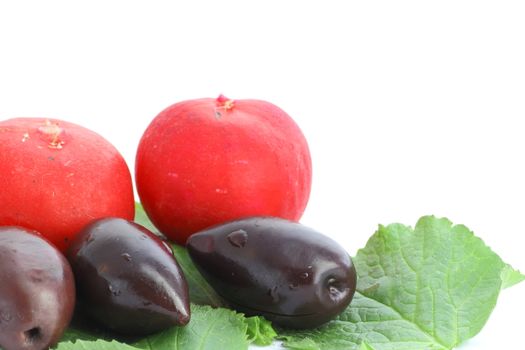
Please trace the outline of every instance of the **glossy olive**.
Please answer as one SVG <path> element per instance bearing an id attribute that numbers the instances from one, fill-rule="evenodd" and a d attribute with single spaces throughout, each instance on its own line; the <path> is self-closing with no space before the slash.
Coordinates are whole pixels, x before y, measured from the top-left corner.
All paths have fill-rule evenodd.
<path id="1" fill-rule="evenodd" d="M 188 240 L 187 245 L 191 258 L 214 289 L 236 309 L 249 315 L 262 315 L 279 325 L 292 328 L 310 328 L 318 326 L 332 319 L 346 308 L 354 295 L 356 286 L 356 272 L 350 257 L 344 249 L 333 240 L 303 225 L 282 219 L 266 217 L 254 217 L 231 222 L 210 228 L 193 235 Z"/>
<path id="2" fill-rule="evenodd" d="M 105 218 L 93 222 L 83 229 L 72 243 L 67 255 L 76 277 L 77 293 L 80 309 L 104 326 L 116 332 L 124 334 L 143 335 L 153 333 L 174 325 L 186 325 L 190 318 L 188 287 L 182 271 L 174 258 L 170 247 L 147 229 L 135 223 L 116 218 Z"/>
<path id="3" fill-rule="evenodd" d="M 7 350 L 39 350 L 46 349 L 57 342 L 68 325 L 71 319 L 75 303 L 75 285 L 72 271 L 64 256 L 51 244 L 36 232 L 18 227 L 0 227 L 0 348 Z"/>

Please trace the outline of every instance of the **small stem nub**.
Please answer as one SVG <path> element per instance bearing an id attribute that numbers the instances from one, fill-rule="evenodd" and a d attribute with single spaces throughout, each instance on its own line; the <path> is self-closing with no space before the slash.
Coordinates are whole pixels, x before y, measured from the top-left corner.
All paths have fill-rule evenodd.
<path id="1" fill-rule="evenodd" d="M 41 133 L 47 138 L 49 143 L 48 148 L 61 149 L 65 142 L 60 138 L 63 131 L 63 129 L 59 127 L 58 123 L 53 123 L 49 120 L 46 120 L 44 125 L 39 127 L 38 130 Z"/>
<path id="2" fill-rule="evenodd" d="M 227 110 L 229 110 L 233 108 L 235 104 L 235 100 L 230 99 L 221 94 L 220 94 L 218 98 L 216 99 L 217 107 L 220 108 Z"/>

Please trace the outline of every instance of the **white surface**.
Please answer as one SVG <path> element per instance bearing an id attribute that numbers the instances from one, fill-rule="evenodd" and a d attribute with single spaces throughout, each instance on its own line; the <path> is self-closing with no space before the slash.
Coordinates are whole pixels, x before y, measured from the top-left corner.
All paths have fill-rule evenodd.
<path id="1" fill-rule="evenodd" d="M 99 132 L 119 148 L 133 168 L 135 148 L 144 129 L 157 113 L 174 102 L 190 98 L 213 97 L 223 93 L 232 98 L 256 98 L 269 100 L 285 109 L 301 126 L 310 144 L 314 168 L 313 192 L 302 222 L 334 237 L 354 255 L 380 223 L 401 222 L 414 225 L 420 215 L 435 214 L 469 226 L 509 263 L 524 270 L 525 128 L 521 125 L 525 115 L 525 4 L 521 1 L 370 1 L 349 5 L 347 1 L 264 1 L 249 3 L 245 1 L 188 2 L 184 5 L 166 1 L 126 1 L 68 1 L 0 2 L 0 120 L 17 116 L 51 117 L 73 121 Z M 503 292 L 497 308 L 483 332 L 461 349 L 485 350 L 521 347 L 525 289 L 524 284 Z"/>

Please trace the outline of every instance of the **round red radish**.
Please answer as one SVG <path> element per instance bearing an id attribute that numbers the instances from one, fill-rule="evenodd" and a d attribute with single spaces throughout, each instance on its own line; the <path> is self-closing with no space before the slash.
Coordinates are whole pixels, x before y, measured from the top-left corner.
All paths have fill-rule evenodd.
<path id="1" fill-rule="evenodd" d="M 307 143 L 297 124 L 282 110 L 271 103 L 259 100 L 231 100 L 221 96 L 217 99 L 206 98 L 181 102 L 168 107 L 153 120 L 143 135 L 138 148 L 136 160 L 136 182 L 138 193 L 147 214 L 161 232 L 183 245 L 189 235 L 206 227 L 226 221 L 249 216 L 274 216 L 297 221 L 301 216 L 309 198 L 311 183 L 311 159 Z"/>
<path id="2" fill-rule="evenodd" d="M 134 200 L 130 172 L 123 158 L 111 144 L 99 135 L 78 125 L 58 120 L 34 118 L 17 118 L 0 122 L 0 225 L 14 225 L 36 230 L 57 246 L 61 251 L 65 251 L 73 237 L 88 223 L 95 219 L 110 216 L 134 219 Z"/>

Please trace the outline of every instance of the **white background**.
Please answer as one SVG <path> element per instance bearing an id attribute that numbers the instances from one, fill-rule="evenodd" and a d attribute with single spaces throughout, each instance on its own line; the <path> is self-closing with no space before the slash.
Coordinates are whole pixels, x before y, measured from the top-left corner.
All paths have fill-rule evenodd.
<path id="1" fill-rule="evenodd" d="M 189 1 L 182 5 L 171 1 L 126 1 L 16 1 L 0 3 L 0 120 L 18 116 L 50 117 L 72 121 L 97 131 L 117 146 L 133 169 L 135 148 L 143 131 L 154 116 L 170 104 L 189 98 L 214 97 L 222 92 L 232 99 L 253 98 L 269 100 L 286 110 L 302 128 L 312 151 L 314 175 L 312 194 L 303 222 L 335 238 L 354 255 L 380 223 L 400 222 L 413 225 L 421 215 L 435 214 L 469 226 L 509 263 L 525 270 L 524 240 L 525 178 L 525 137 L 522 122 L 525 116 L 525 4 L 521 1 L 308 1 Z M 516 349 L 522 346 L 525 283 L 504 292 L 484 331 L 461 349 Z"/>

